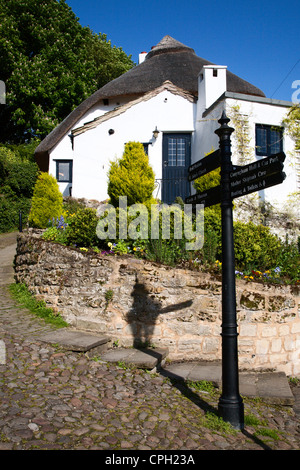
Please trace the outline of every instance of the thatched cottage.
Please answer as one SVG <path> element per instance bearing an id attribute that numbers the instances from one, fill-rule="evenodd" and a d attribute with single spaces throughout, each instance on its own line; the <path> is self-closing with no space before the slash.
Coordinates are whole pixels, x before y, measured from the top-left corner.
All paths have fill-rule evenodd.
<path id="1" fill-rule="evenodd" d="M 293 141 L 283 132 L 282 121 L 292 103 L 278 100 L 268 99 L 261 90 L 229 71 L 226 66 L 214 64 L 197 56 L 193 49 L 166 35 L 149 53 L 140 53 L 139 64 L 118 78 L 108 83 L 83 102 L 39 144 L 35 156 L 41 170 L 49 172 L 56 177 L 63 194 L 101 201 L 107 199 L 107 177 L 110 161 L 122 156 L 125 142 L 136 141 L 143 143 L 156 177 L 156 187 L 154 195 L 167 203 L 172 203 L 178 195 L 184 198 L 194 192 L 193 185 L 187 181 L 187 168 L 218 146 L 218 138 L 214 132 L 219 126 L 218 121 L 224 109 L 231 120 L 230 125 L 236 129 L 232 137 L 234 164 L 244 164 L 283 150 L 287 155 L 284 170 L 287 176 L 282 184 L 260 191 L 259 195 L 269 201 L 282 203 L 286 201 L 289 195 L 299 189 L 294 165 L 296 156 Z"/>

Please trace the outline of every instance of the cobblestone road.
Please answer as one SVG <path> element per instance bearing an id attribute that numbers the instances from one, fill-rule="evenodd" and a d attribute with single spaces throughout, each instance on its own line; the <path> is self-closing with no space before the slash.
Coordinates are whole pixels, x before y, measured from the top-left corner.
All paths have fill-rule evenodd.
<path id="1" fill-rule="evenodd" d="M 181 382 L 173 383 L 161 375 L 121 367 L 90 358 L 85 355 L 61 350 L 57 347 L 39 342 L 35 336 L 48 327 L 44 323 L 13 303 L 5 285 L 1 285 L 0 305 L 0 450 L 127 450 L 131 456 L 136 450 L 161 451 L 166 450 L 183 451 L 218 450 L 300 450 L 300 428 L 299 415 L 291 407 L 283 407 L 267 404 L 260 400 L 244 399 L 245 413 L 245 431 L 236 431 L 226 428 L 217 417 L 219 392 L 200 391 Z"/>

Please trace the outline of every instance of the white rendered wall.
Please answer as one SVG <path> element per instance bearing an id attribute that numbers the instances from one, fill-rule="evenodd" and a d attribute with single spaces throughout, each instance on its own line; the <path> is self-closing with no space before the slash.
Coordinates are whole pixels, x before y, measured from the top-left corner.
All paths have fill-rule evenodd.
<path id="1" fill-rule="evenodd" d="M 282 121 L 288 111 L 288 107 L 272 104 L 232 99 L 226 99 L 226 112 L 229 118 L 232 112 L 232 107 L 239 105 L 239 112 L 247 117 L 249 124 L 249 139 L 250 137 L 249 147 L 251 147 L 253 154 L 253 161 L 258 160 L 264 157 L 256 156 L 255 149 L 255 124 L 264 124 L 274 126 L 282 126 Z M 286 154 L 286 158 L 284 164 L 284 171 L 286 175 L 286 179 L 280 184 L 259 192 L 259 196 L 264 200 L 270 202 L 272 205 L 283 208 L 288 202 L 290 195 L 297 191 L 297 179 L 295 169 L 295 159 L 296 155 L 294 151 L 294 143 L 292 139 L 284 133 L 283 140 L 283 150 Z M 232 137 L 232 159 L 233 163 L 237 163 L 237 153 L 235 147 L 236 143 L 236 139 L 233 132 Z M 231 121 L 228 125 L 235 127 Z"/>
<path id="2" fill-rule="evenodd" d="M 82 126 L 86 123 L 92 121 L 96 118 L 103 115 L 108 112 L 113 110 L 118 107 L 123 105 L 136 98 L 136 96 L 126 96 L 126 98 L 124 97 L 108 99 L 108 104 L 104 105 L 103 100 L 101 102 L 95 105 L 87 111 L 87 112 L 73 127 L 73 129 Z"/>
<path id="3" fill-rule="evenodd" d="M 125 112 L 118 115 L 79 135 L 74 138 L 74 151 L 71 150 L 71 145 L 64 137 L 51 154 L 50 172 L 55 176 L 54 158 L 73 158 L 73 176 L 72 193 L 73 197 L 92 199 L 102 201 L 108 199 L 107 188 L 108 180 L 107 176 L 111 161 L 122 156 L 125 143 L 129 141 L 136 141 L 144 143 L 150 143 L 148 148 L 149 160 L 157 179 L 162 179 L 162 137 L 164 132 L 194 132 L 194 104 L 182 97 L 166 90 L 146 101 L 143 101 L 131 107 Z M 153 140 L 153 131 L 156 127 L 159 131 L 158 139 Z M 90 121 L 84 117 L 80 123 Z M 155 190 L 154 197 L 161 197 Z M 114 130 L 114 134 L 108 134 L 110 129 Z"/>

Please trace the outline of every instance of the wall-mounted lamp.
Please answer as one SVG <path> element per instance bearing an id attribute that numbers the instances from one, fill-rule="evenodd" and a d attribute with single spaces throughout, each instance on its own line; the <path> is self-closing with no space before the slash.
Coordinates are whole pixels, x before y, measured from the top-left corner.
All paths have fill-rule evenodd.
<path id="1" fill-rule="evenodd" d="M 159 132 L 157 128 L 157 125 L 154 131 L 153 130 L 153 135 L 154 139 L 157 139 Z"/>
<path id="2" fill-rule="evenodd" d="M 68 135 L 71 141 L 72 150 L 74 150 L 74 136 L 72 133 Z"/>

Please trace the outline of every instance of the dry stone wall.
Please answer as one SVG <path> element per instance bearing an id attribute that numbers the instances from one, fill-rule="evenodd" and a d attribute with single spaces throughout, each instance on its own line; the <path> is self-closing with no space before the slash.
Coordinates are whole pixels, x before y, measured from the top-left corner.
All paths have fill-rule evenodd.
<path id="1" fill-rule="evenodd" d="M 29 290 L 62 315 L 71 326 L 79 329 L 105 333 L 121 346 L 130 346 L 143 343 L 153 344 L 158 347 L 168 347 L 170 360 L 189 360 L 193 359 L 216 360 L 221 359 L 221 282 L 207 274 L 181 269 L 176 269 L 129 257 L 84 253 L 79 250 L 45 241 L 30 233 L 19 234 L 15 267 L 16 281 L 27 284 Z M 293 286 L 274 286 L 237 280 L 237 313 L 239 333 L 239 364 L 242 369 L 275 369 L 293 376 L 300 376 L 300 288 Z"/>

